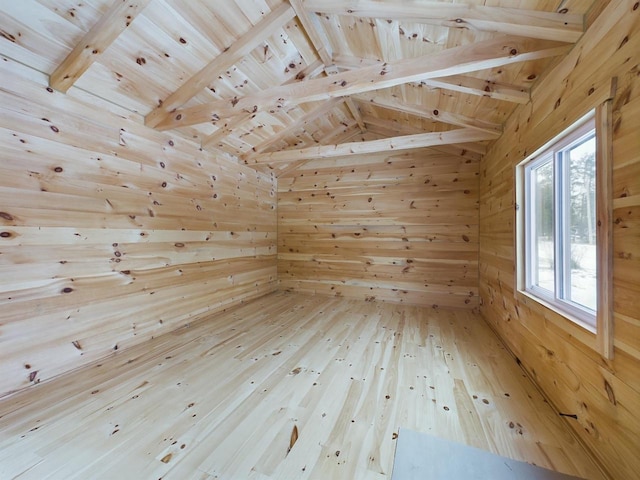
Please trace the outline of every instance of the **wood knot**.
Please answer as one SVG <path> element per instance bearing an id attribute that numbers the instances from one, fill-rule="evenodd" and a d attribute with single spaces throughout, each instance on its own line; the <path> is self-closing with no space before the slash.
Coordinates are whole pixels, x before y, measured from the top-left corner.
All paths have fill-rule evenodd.
<path id="1" fill-rule="evenodd" d="M 615 394 L 612 387 L 606 379 L 604 381 L 604 387 L 608 398 L 611 404 L 616 405 L 617 405 Z"/>

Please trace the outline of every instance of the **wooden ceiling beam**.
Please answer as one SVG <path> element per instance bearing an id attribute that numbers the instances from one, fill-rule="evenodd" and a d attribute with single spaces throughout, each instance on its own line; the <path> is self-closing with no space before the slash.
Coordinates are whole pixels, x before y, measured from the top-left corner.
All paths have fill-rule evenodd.
<path id="1" fill-rule="evenodd" d="M 525 104 L 529 102 L 530 98 L 530 90 L 525 88 L 514 86 L 501 84 L 463 75 L 453 75 L 439 78 L 427 79 L 421 82 L 429 87 L 438 88 L 465 93 L 478 96 L 483 96 L 514 103 Z"/>
<path id="2" fill-rule="evenodd" d="M 346 142 L 351 139 L 355 136 L 361 134 L 360 128 L 355 120 L 351 122 L 346 124 L 342 123 L 337 126 L 322 139 L 322 145 L 335 145 L 340 144 Z"/>
<path id="3" fill-rule="evenodd" d="M 418 82 L 429 87 L 456 91 L 473 95 L 487 97 L 519 104 L 526 104 L 530 98 L 530 90 L 527 88 L 504 84 L 501 84 L 463 75 L 455 75 L 446 77 L 429 79 L 425 79 Z M 340 69 L 349 70 L 377 65 L 383 65 L 384 61 L 362 58 L 344 55 L 338 55 L 334 57 L 334 62 Z"/>
<path id="4" fill-rule="evenodd" d="M 326 67 L 332 66 L 332 54 L 328 41 L 316 19 L 304 8 L 301 0 L 289 0 L 289 2 L 308 37 L 322 62 L 323 62 Z"/>
<path id="5" fill-rule="evenodd" d="M 328 76 L 338 73 L 337 67 L 333 63 L 331 47 L 323 29 L 315 17 L 308 14 L 303 7 L 302 0 L 290 0 L 290 3 L 295 11 L 314 48 L 325 67 L 325 71 Z M 360 127 L 363 133 L 364 125 L 359 111 L 353 102 L 347 100 L 346 106 L 349 111 Z"/>
<path id="6" fill-rule="evenodd" d="M 311 80 L 307 82 L 270 88 L 258 93 L 238 98 L 219 100 L 175 111 L 164 121 L 156 127 L 161 130 L 217 121 L 221 118 L 246 112 L 255 112 L 268 107 L 282 108 L 283 105 L 322 100 L 385 88 L 405 83 L 475 71 L 525 61 L 561 55 L 567 52 L 571 46 L 565 43 L 542 40 L 534 41 L 512 36 L 501 36 L 493 39 L 481 41 L 471 45 L 451 48 L 435 54 L 414 58 L 410 58 L 364 68 L 340 73 L 330 77 Z"/>
<path id="7" fill-rule="evenodd" d="M 67 91 L 97 59 L 118 37 L 133 21 L 138 14 L 149 4 L 151 0 L 114 0 L 111 6 L 95 25 L 88 31 L 50 76 L 49 83 L 50 87 L 63 93 Z"/>
<path id="8" fill-rule="evenodd" d="M 496 138 L 502 134 L 503 130 L 502 125 L 443 111 L 439 109 L 434 109 L 424 105 L 413 105 L 405 104 L 394 99 L 379 95 L 369 95 L 358 96 L 357 100 L 387 109 L 408 114 L 422 118 L 433 120 L 457 126 L 472 128 L 494 134 Z"/>
<path id="9" fill-rule="evenodd" d="M 164 120 L 173 111 L 186 103 L 210 84 L 212 80 L 217 78 L 219 74 L 229 68 L 251 52 L 295 17 L 295 12 L 288 4 L 283 3 L 267 15 L 258 23 L 243 35 L 234 41 L 221 53 L 197 73 L 190 78 L 168 97 L 162 103 L 145 117 L 145 126 L 154 127 Z"/>
<path id="10" fill-rule="evenodd" d="M 242 115 L 233 116 L 227 119 L 222 126 L 212 134 L 202 140 L 201 147 L 206 148 L 215 145 L 220 146 L 224 138 L 234 133 L 234 131 L 255 117 L 257 113 L 246 113 Z M 324 71 L 324 64 L 318 59 L 300 72 L 293 78 L 284 83 L 284 85 L 290 84 L 297 82 L 306 81 L 319 75 Z"/>
<path id="11" fill-rule="evenodd" d="M 421 129 L 392 120 L 385 120 L 366 116 L 363 118 L 368 132 L 386 137 L 402 135 L 411 135 L 425 133 Z M 487 149 L 486 145 L 476 142 L 467 142 L 463 144 L 454 143 L 445 145 L 432 146 L 428 148 L 434 149 L 448 153 L 453 153 L 475 159 L 480 159 L 482 155 L 486 154 Z"/>
<path id="12" fill-rule="evenodd" d="M 467 28 L 473 30 L 487 31 L 574 43 L 581 37 L 584 31 L 584 15 L 568 14 L 515 8 L 493 7 L 471 4 L 459 4 L 430 1 L 418 1 L 408 2 L 400 0 L 387 0 L 383 2 L 375 0 L 303 0 L 303 7 L 311 12 L 406 21 L 453 28 Z"/>
<path id="13" fill-rule="evenodd" d="M 201 141 L 201 147 L 204 149 L 214 145 L 221 147 L 222 140 L 232 134 L 237 129 L 255 117 L 256 113 L 246 113 L 242 115 L 239 115 L 228 118 L 220 128 L 210 135 L 205 138 Z"/>
<path id="14" fill-rule="evenodd" d="M 340 128 L 336 128 L 333 132 L 323 139 L 323 144 L 334 144 L 346 142 L 355 136 L 361 134 L 359 127 L 355 121 L 351 124 L 346 126 L 340 124 Z M 291 172 L 299 168 L 299 167 L 314 160 L 312 159 L 304 159 L 288 163 L 277 164 L 274 169 L 278 178 Z"/>
<path id="15" fill-rule="evenodd" d="M 320 104 L 320 105 L 304 114 L 294 122 L 286 126 L 282 129 L 259 144 L 253 147 L 253 152 L 246 154 L 242 158 L 248 158 L 252 156 L 256 153 L 262 153 L 272 145 L 283 139 L 297 130 L 302 129 L 321 116 L 327 114 L 345 100 L 341 98 L 334 98 Z"/>
<path id="16" fill-rule="evenodd" d="M 394 151 L 457 143 L 473 142 L 494 139 L 493 135 L 469 128 L 464 128 L 443 132 L 425 133 L 361 142 L 353 142 L 334 145 L 316 146 L 300 149 L 286 150 L 253 156 L 248 163 L 265 163 L 272 164 L 295 161 L 305 159 L 317 159 L 366 154 L 387 151 Z"/>
<path id="17" fill-rule="evenodd" d="M 360 111 L 358 107 L 355 103 L 350 97 L 345 97 L 345 104 L 347 108 L 357 123 L 360 129 L 361 133 L 365 133 L 366 129 L 365 125 L 364 125 Z"/>

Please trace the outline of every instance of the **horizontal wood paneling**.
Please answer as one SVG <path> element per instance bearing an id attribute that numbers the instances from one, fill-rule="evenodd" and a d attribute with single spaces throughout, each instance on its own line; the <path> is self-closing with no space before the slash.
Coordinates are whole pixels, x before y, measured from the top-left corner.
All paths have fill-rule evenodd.
<path id="1" fill-rule="evenodd" d="M 189 323 L 200 316 L 263 295 L 277 288 L 275 178 L 202 151 L 194 142 L 146 128 L 141 123 L 74 99 L 74 88 L 67 96 L 48 90 L 46 77 L 3 58 L 0 74 L 5 80 L 0 88 L 0 350 L 0 396 L 50 378 Z"/>
<path id="2" fill-rule="evenodd" d="M 640 444 L 640 305 L 640 165 L 640 11 L 635 0 L 610 3 L 570 54 L 534 89 L 531 103 L 519 108 L 506 125 L 504 135 L 481 162 L 480 211 L 480 290 L 482 315 L 496 330 L 560 412 L 578 416 L 565 419 L 612 477 L 617 479 L 636 478 L 640 469 L 640 459 L 637 454 Z M 614 102 L 613 175 L 613 245 L 614 357 L 612 361 L 604 360 L 592 347 L 595 343 L 594 336 L 568 322 L 534 301 L 514 296 L 514 168 L 516 164 L 598 103 L 599 92 L 606 92 L 613 76 L 618 78 L 618 87 Z"/>
<path id="3" fill-rule="evenodd" d="M 453 155 L 433 152 L 427 149 L 400 154 L 382 153 L 350 160 L 346 166 L 339 160 L 310 162 L 278 180 L 278 274 L 281 288 L 301 292 L 444 307 L 460 307 L 471 308 L 477 306 L 478 206 L 478 161 Z"/>

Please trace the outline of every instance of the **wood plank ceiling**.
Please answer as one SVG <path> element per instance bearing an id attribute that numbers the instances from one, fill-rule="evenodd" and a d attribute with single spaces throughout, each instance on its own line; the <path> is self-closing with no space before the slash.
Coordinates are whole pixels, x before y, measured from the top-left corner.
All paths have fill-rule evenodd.
<path id="1" fill-rule="evenodd" d="M 467 150 L 483 154 L 489 142 L 501 135 L 503 123 L 517 105 L 528 101 L 531 87 L 558 57 L 566 53 L 583 33 L 585 20 L 594 0 L 465 0 L 461 2 L 414 0 L 25 0 L 1 3 L 0 24 L 4 53 L 50 76 L 51 88 L 79 95 L 86 93 L 128 110 L 148 126 L 197 140 L 203 148 L 229 155 L 257 168 L 288 172 L 307 159 L 363 154 L 375 151 L 429 147 L 451 152 Z"/>

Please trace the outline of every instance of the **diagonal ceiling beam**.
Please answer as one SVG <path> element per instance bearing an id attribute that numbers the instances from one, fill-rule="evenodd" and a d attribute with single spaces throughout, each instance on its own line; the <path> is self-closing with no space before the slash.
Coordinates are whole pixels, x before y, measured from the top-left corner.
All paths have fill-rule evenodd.
<path id="1" fill-rule="evenodd" d="M 325 66 L 325 71 L 328 76 L 337 73 L 337 67 L 333 64 L 331 47 L 323 29 L 315 17 L 308 14 L 302 4 L 302 0 L 289 0 L 297 15 L 299 20 L 302 25 L 319 57 Z M 351 101 L 347 100 L 346 105 L 347 108 L 358 124 L 361 130 L 364 131 L 364 127 L 359 110 Z"/>
<path id="2" fill-rule="evenodd" d="M 216 144 L 219 146 L 223 139 L 232 134 L 238 128 L 255 117 L 256 113 L 250 112 L 228 118 L 220 128 L 212 134 L 202 140 L 201 147 L 206 148 Z M 285 85 L 310 79 L 315 77 L 324 71 L 324 65 L 319 59 L 308 66 L 292 79 L 284 83 Z"/>
<path id="3" fill-rule="evenodd" d="M 514 103 L 525 104 L 529 102 L 530 98 L 530 90 L 520 87 L 501 84 L 463 75 L 453 75 L 444 77 L 424 80 L 422 83 L 431 87 L 438 88 L 470 94 L 472 95 L 483 96 Z"/>
<path id="4" fill-rule="evenodd" d="M 334 144 L 339 144 L 350 140 L 355 136 L 361 134 L 359 127 L 356 122 L 346 126 L 342 125 L 332 133 L 331 133 L 321 140 L 323 145 Z M 302 159 L 304 160 L 299 160 L 289 163 L 282 163 L 278 164 L 274 167 L 272 166 L 276 172 L 276 176 L 279 177 L 287 174 L 292 171 L 309 162 L 313 161 L 313 159 Z M 249 163 L 247 160 L 245 163 Z"/>
<path id="5" fill-rule="evenodd" d="M 145 125 L 155 127 L 173 111 L 183 105 L 209 85 L 212 80 L 217 78 L 219 73 L 226 70 L 247 55 L 294 18 L 295 12 L 288 4 L 284 3 L 267 15 L 258 23 L 242 36 L 230 44 L 226 49 L 163 101 L 161 105 L 148 114 L 145 119 Z"/>
<path id="6" fill-rule="evenodd" d="M 446 77 L 430 79 L 423 79 L 420 83 L 430 87 L 462 92 L 473 95 L 488 97 L 513 103 L 526 104 L 530 98 L 530 92 L 528 88 L 520 87 L 512 85 L 501 84 L 463 75 L 454 75 Z M 351 70 L 367 66 L 378 65 L 382 66 L 383 62 L 379 60 L 369 59 L 343 55 L 334 56 L 334 62 L 337 67 L 347 70 Z"/>
<path id="7" fill-rule="evenodd" d="M 288 0 L 294 10 L 303 28 L 322 62 L 328 67 L 332 64 L 332 54 L 328 41 L 314 16 L 310 15 L 303 6 L 301 0 Z"/>
<path id="8" fill-rule="evenodd" d="M 65 93 L 97 59 L 118 37 L 133 21 L 136 16 L 149 4 L 151 0 L 114 0 L 110 8 L 100 19 L 83 37 L 51 75 L 49 81 L 51 87 L 61 92 Z"/>
<path id="9" fill-rule="evenodd" d="M 500 136 L 503 130 L 502 125 L 443 111 L 439 109 L 430 108 L 424 105 L 409 105 L 387 97 L 379 95 L 369 95 L 358 96 L 357 100 L 381 107 L 431 120 L 433 120 L 458 126 L 472 128 L 495 134 L 496 138 Z"/>
<path id="10" fill-rule="evenodd" d="M 354 121 L 347 123 L 340 123 L 322 139 L 321 145 L 334 145 L 343 143 L 356 136 L 361 134 L 358 124 Z"/>
<path id="11" fill-rule="evenodd" d="M 459 4 L 431 1 L 418 1 L 408 2 L 400 0 L 387 0 L 383 2 L 376 0 L 303 0 L 303 5 L 308 11 L 371 18 L 380 18 L 392 20 L 400 20 L 454 28 L 466 28 L 477 30 L 519 35 L 534 38 L 563 41 L 574 43 L 580 38 L 584 31 L 584 15 L 549 12 L 516 8 L 494 7 L 470 4 Z"/>
<path id="12" fill-rule="evenodd" d="M 220 118 L 245 112 L 253 112 L 272 106 L 279 108 L 287 104 L 295 104 L 360 93 L 426 79 L 458 74 L 520 62 L 565 54 L 572 45 L 549 41 L 536 41 L 510 36 L 501 36 L 466 46 L 451 48 L 435 54 L 414 58 L 403 59 L 385 64 L 381 67 L 376 65 L 302 83 L 275 87 L 253 94 L 238 98 L 219 100 L 173 112 L 168 119 L 158 125 L 157 128 L 163 130 L 220 120 Z"/>
<path id="13" fill-rule="evenodd" d="M 345 104 L 347 108 L 358 124 L 361 132 L 364 133 L 366 129 L 364 125 L 360 111 L 358 107 L 355 103 L 350 97 L 345 97 Z"/>
<path id="14" fill-rule="evenodd" d="M 305 159 L 316 159 L 366 154 L 385 151 L 395 151 L 456 143 L 473 142 L 483 140 L 489 140 L 496 137 L 488 133 L 466 128 L 444 132 L 426 133 L 361 142 L 344 143 L 337 145 L 315 146 L 301 149 L 287 150 L 257 155 L 250 159 L 248 163 L 266 163 L 271 164 L 295 161 Z"/>
<path id="15" fill-rule="evenodd" d="M 338 98 L 334 98 L 322 103 L 317 107 L 311 110 L 292 123 L 288 125 L 277 133 L 271 136 L 259 144 L 254 146 L 253 151 L 256 153 L 261 153 L 271 146 L 297 130 L 304 128 L 319 117 L 328 113 L 345 100 Z M 254 154 L 250 153 L 243 158 L 248 158 Z"/>

